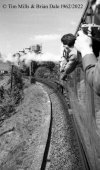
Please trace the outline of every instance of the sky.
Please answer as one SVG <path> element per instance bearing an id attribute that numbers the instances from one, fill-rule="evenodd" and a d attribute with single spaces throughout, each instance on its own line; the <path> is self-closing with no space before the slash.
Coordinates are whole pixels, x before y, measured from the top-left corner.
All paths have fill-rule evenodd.
<path id="1" fill-rule="evenodd" d="M 87 2 L 86 0 L 0 0 L 0 53 L 7 55 L 12 54 L 12 55 L 25 48 L 28 48 L 29 46 L 37 44 L 41 44 L 43 53 L 47 53 L 50 55 L 56 56 L 60 55 L 62 48 L 61 42 L 60 40 L 63 35 L 68 33 L 72 33 L 74 34 L 81 17 Z"/>

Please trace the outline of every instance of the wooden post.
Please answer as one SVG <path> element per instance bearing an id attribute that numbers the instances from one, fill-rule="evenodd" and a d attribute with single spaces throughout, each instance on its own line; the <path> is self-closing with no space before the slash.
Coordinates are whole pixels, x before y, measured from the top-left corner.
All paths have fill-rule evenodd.
<path id="1" fill-rule="evenodd" d="M 32 69 L 32 63 L 30 62 L 29 70 L 30 82 L 31 84 L 31 77 L 32 71 L 31 73 Z"/>
<path id="2" fill-rule="evenodd" d="M 13 71 L 14 65 L 12 65 L 11 68 L 11 89 L 12 91 L 13 81 Z"/>

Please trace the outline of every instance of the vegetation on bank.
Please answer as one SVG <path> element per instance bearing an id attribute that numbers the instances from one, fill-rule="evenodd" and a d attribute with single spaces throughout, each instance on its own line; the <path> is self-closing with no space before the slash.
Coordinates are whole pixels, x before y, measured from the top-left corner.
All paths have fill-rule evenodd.
<path id="1" fill-rule="evenodd" d="M 12 115 L 16 113 L 16 108 L 20 103 L 22 100 L 24 96 L 23 91 L 26 86 L 25 79 L 26 78 L 22 76 L 24 75 L 29 76 L 30 74 L 30 68 L 24 65 L 22 66 L 24 67 L 19 67 L 13 66 L 9 75 L 8 76 L 8 82 L 6 83 L 6 87 L 5 85 L 1 85 L 0 88 L 0 124 L 7 118 L 11 117 Z M 30 63 L 32 64 L 31 71 L 33 71 L 31 75 L 34 77 L 44 78 L 48 78 L 52 80 L 59 80 L 59 65 L 56 64 L 52 62 L 45 62 L 41 64 L 37 63 Z"/>
<path id="2" fill-rule="evenodd" d="M 13 70 L 13 72 L 9 78 L 9 80 L 7 84 L 7 87 L 3 86 L 0 87 L 0 120 L 1 124 L 3 121 L 4 120 L 9 117 L 13 115 L 14 113 L 15 115 L 16 110 L 16 106 L 22 101 L 23 97 L 23 89 L 24 85 L 22 77 L 22 73 L 21 73 L 20 69 L 19 69 L 16 67 L 14 67 Z"/>

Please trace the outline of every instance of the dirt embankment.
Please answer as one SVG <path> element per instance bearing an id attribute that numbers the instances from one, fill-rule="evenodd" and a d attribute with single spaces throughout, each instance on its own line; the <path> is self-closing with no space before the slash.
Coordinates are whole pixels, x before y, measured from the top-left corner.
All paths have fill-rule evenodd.
<path id="1" fill-rule="evenodd" d="M 0 128 L 0 170 L 38 170 L 40 167 L 42 155 L 45 147 L 46 135 L 48 126 L 50 119 L 50 107 L 49 98 L 48 96 L 43 89 L 43 87 L 38 83 L 35 84 L 30 86 L 24 90 L 24 99 L 20 105 L 16 108 L 16 114 L 14 115 L 10 118 L 4 121 L 3 125 Z"/>

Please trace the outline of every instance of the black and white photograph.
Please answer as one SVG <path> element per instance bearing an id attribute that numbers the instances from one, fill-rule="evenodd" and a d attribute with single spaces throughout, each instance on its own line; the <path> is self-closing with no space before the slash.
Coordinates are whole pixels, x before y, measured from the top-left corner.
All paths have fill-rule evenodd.
<path id="1" fill-rule="evenodd" d="M 0 0 L 0 170 L 100 170 L 100 0 Z"/>

